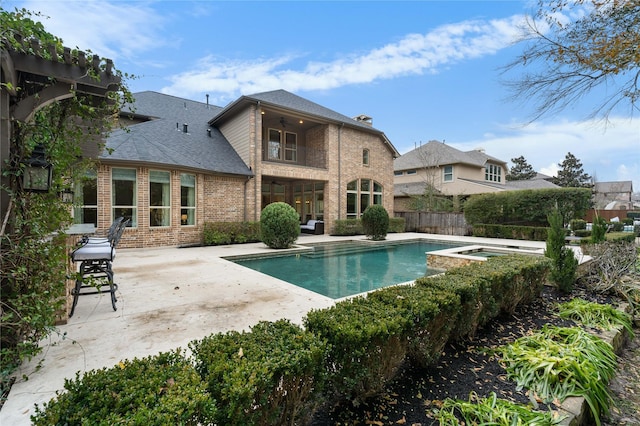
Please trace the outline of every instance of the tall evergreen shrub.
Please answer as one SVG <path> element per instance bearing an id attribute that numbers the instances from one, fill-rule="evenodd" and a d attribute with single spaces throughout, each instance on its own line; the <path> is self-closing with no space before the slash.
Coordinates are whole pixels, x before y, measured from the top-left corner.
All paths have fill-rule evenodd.
<path id="1" fill-rule="evenodd" d="M 362 224 L 364 232 L 367 238 L 377 241 L 384 240 L 386 237 L 389 226 L 389 216 L 385 208 L 380 205 L 370 205 L 364 210 L 362 217 Z"/>
<path id="2" fill-rule="evenodd" d="M 607 228 L 606 220 L 603 217 L 597 216 L 594 219 L 592 227 L 591 242 L 594 243 L 600 243 L 605 241 L 605 236 Z"/>
<path id="3" fill-rule="evenodd" d="M 552 259 L 553 263 L 550 274 L 551 281 L 556 284 L 559 290 L 565 293 L 571 292 L 575 282 L 578 263 L 572 250 L 565 246 L 565 233 L 562 215 L 556 208 L 552 213 L 548 215 L 548 221 L 550 225 L 546 245 L 545 256 Z"/>

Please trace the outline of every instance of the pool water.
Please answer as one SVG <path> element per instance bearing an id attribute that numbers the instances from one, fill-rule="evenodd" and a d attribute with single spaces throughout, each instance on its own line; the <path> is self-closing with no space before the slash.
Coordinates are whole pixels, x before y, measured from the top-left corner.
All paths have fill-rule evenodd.
<path id="1" fill-rule="evenodd" d="M 437 250 L 459 247 L 460 245 L 419 241 L 399 243 L 382 243 L 364 242 L 336 243 L 313 246 L 309 251 L 285 256 L 267 257 L 239 260 L 233 262 L 334 299 L 355 295 L 395 284 L 411 281 L 426 275 L 431 275 L 440 271 L 429 270 L 426 265 L 426 252 Z"/>

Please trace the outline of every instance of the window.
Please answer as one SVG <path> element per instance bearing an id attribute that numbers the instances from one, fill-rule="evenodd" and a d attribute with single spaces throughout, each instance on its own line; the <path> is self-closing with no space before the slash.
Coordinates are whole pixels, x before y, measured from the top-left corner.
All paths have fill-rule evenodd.
<path id="1" fill-rule="evenodd" d="M 171 211 L 170 207 L 171 203 L 170 178 L 170 173 L 162 171 L 149 171 L 149 223 L 150 227 L 166 226 L 170 226 L 170 221 Z"/>
<path id="2" fill-rule="evenodd" d="M 296 162 L 297 160 L 297 134 L 290 132 L 284 132 L 284 147 L 283 144 L 283 131 L 275 129 L 269 129 L 268 134 L 269 138 L 268 143 L 268 160 L 282 160 Z"/>
<path id="3" fill-rule="evenodd" d="M 187 174 L 181 174 L 181 225 L 195 225 L 196 198 L 195 183 L 195 175 Z"/>
<path id="4" fill-rule="evenodd" d="M 401 176 L 403 175 L 403 171 L 394 171 L 394 176 Z"/>
<path id="5" fill-rule="evenodd" d="M 112 171 L 112 212 L 113 218 L 123 217 L 131 220 L 128 226 L 137 227 L 137 193 L 136 188 L 137 184 L 136 169 L 126 169 L 114 168 Z"/>
<path id="6" fill-rule="evenodd" d="M 367 149 L 363 149 L 362 156 L 362 161 L 363 165 L 368 166 L 369 166 L 369 150 Z"/>
<path id="7" fill-rule="evenodd" d="M 453 180 L 453 165 L 443 166 L 443 181 L 446 182 L 452 182 Z"/>
<path id="8" fill-rule="evenodd" d="M 297 161 L 297 134 L 289 132 L 285 132 L 285 160 L 294 162 Z"/>
<path id="9" fill-rule="evenodd" d="M 268 147 L 268 160 L 276 160 L 280 159 L 281 152 L 282 134 L 280 130 L 273 129 L 269 129 L 268 136 L 269 134 Z"/>
<path id="10" fill-rule="evenodd" d="M 485 169 L 485 179 L 486 181 L 497 182 L 501 182 L 501 172 L 502 168 L 499 166 L 491 164 L 488 164 L 486 168 Z"/>
<path id="11" fill-rule="evenodd" d="M 88 171 L 83 179 L 75 184 L 74 193 L 74 201 L 76 205 L 74 208 L 74 223 L 79 224 L 92 224 L 97 227 L 97 176 L 96 171 Z"/>
<path id="12" fill-rule="evenodd" d="M 414 175 L 418 172 L 414 169 L 410 170 L 407 170 L 406 173 L 408 175 Z"/>
<path id="13" fill-rule="evenodd" d="M 366 208 L 372 204 L 382 205 L 382 185 L 374 181 L 367 179 L 353 180 L 347 184 L 347 218 L 351 219 L 360 217 Z"/>

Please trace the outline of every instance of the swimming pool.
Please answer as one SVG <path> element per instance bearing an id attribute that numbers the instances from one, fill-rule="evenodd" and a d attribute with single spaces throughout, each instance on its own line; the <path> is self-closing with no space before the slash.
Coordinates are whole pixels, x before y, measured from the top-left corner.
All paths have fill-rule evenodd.
<path id="1" fill-rule="evenodd" d="M 441 272 L 440 270 L 429 270 L 426 265 L 426 252 L 462 246 L 458 244 L 415 241 L 391 242 L 354 241 L 346 243 L 331 243 L 310 245 L 308 250 L 289 255 L 246 259 L 229 259 L 238 264 L 334 299 L 355 295 L 391 285 L 412 281 L 423 276 Z"/>

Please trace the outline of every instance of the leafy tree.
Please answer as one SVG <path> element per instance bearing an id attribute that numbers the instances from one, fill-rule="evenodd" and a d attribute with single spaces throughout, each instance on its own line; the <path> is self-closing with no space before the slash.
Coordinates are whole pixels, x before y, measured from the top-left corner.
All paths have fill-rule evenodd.
<path id="1" fill-rule="evenodd" d="M 533 120 L 558 111 L 582 101 L 584 96 L 600 87 L 606 88 L 606 95 L 596 104 L 590 116 L 606 119 L 616 106 L 628 106 L 630 114 L 639 109 L 640 89 L 640 56 L 637 49 L 640 44 L 640 2 L 636 0 L 577 0 L 570 2 L 563 0 L 538 0 L 537 13 L 527 19 L 521 39 L 527 45 L 522 53 L 511 63 L 505 67 L 505 71 L 528 68 L 517 80 L 507 82 L 515 98 L 538 100 Z"/>
<path id="2" fill-rule="evenodd" d="M 509 181 L 528 180 L 533 178 L 538 174 L 533 168 L 526 160 L 523 155 L 516 158 L 512 158 L 511 161 L 513 165 L 510 169 L 508 175 L 507 173 L 506 179 Z"/>
<path id="3" fill-rule="evenodd" d="M 557 185 L 563 187 L 588 188 L 592 187 L 591 177 L 583 171 L 583 166 L 580 160 L 575 157 L 574 155 L 569 152 L 565 157 L 564 162 L 557 164 L 560 168 L 557 176 L 552 178 L 552 182 Z"/>

